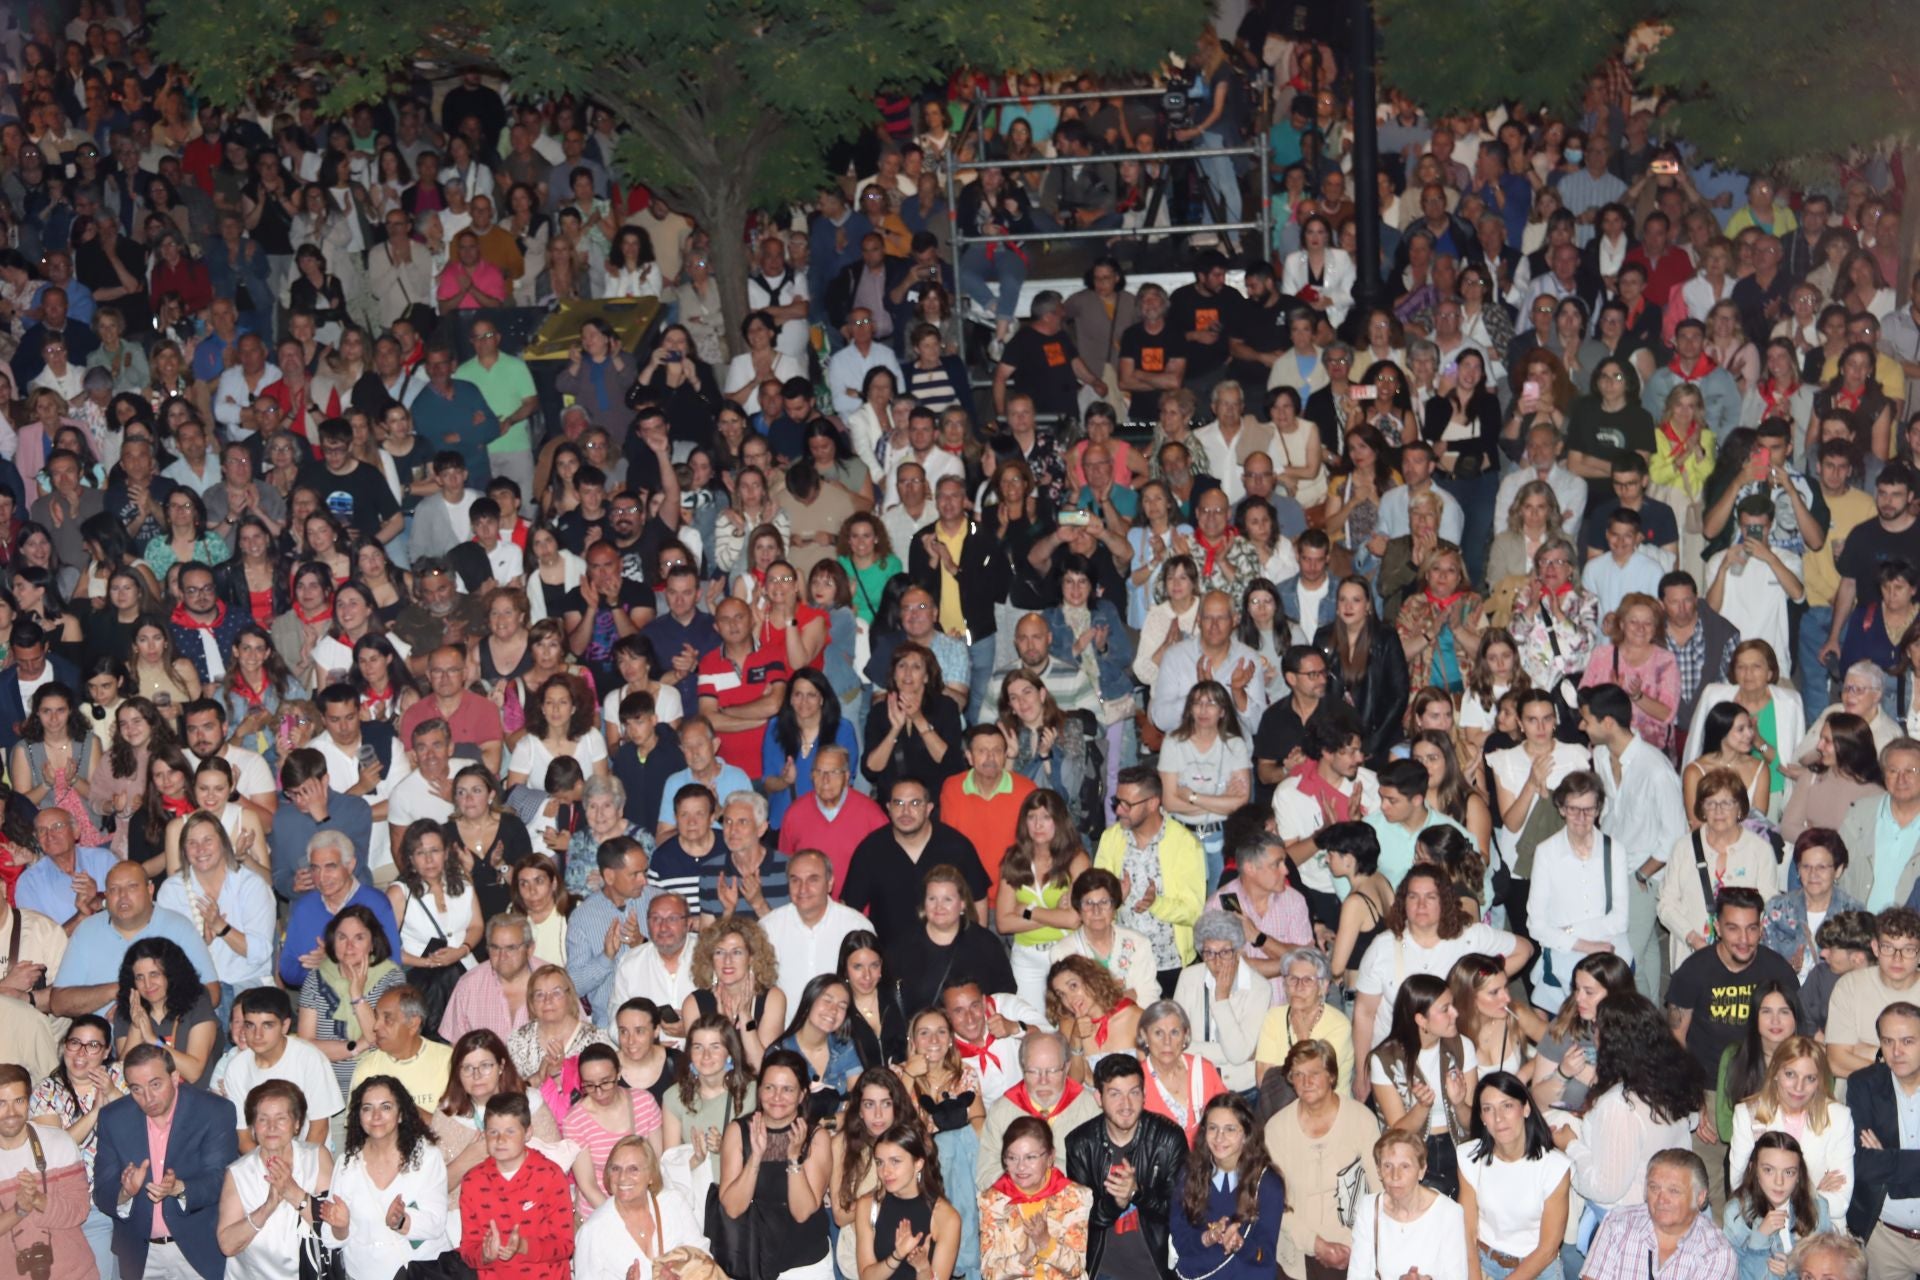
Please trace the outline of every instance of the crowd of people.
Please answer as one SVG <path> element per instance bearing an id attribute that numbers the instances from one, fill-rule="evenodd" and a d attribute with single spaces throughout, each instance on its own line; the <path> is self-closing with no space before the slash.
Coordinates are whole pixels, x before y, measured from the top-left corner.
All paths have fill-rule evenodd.
<path id="1" fill-rule="evenodd" d="M 1046 98 L 1115 87 L 1090 78 L 964 73 L 925 93 L 886 96 L 815 202 L 755 222 L 747 297 L 722 300 L 702 228 L 621 169 L 614 116 L 589 103 L 517 96 L 475 68 L 330 115 L 308 81 L 228 111 L 155 56 L 142 0 L 73 0 L 0 19 L 0 981 L 0 1278 L 678 1280 L 1884 1280 L 1920 1275 L 1920 291 L 1897 308 L 1900 176 L 1876 160 L 1793 190 L 1695 157 L 1615 63 L 1566 117 L 1510 108 L 1431 119 L 1397 93 L 1379 108 L 1381 296 L 1355 270 L 1352 110 L 1333 50 L 1286 34 L 1265 6 L 1202 36 L 1171 98 Z M 1180 249 L 1190 283 L 1129 282 L 1128 233 L 1272 205 L 1271 242 L 1208 235 Z M 542 314 L 576 298 L 656 304 L 642 338 L 598 315 L 544 368 L 515 355 Z M 1168 167 L 1126 153 L 1268 146 L 1276 189 L 1226 155 Z M 1036 237 L 1072 228 L 1117 233 L 1081 259 Z"/>

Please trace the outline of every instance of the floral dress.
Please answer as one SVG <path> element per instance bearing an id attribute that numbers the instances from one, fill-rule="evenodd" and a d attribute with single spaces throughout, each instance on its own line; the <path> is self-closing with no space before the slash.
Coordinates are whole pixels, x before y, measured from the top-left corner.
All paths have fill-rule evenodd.
<path id="1" fill-rule="evenodd" d="M 98 1093 L 90 1105 L 81 1103 L 75 1091 L 71 1091 L 50 1075 L 36 1086 L 30 1098 L 29 1115 L 33 1117 L 55 1116 L 64 1129 L 102 1105 Z M 78 1144 L 91 1186 L 100 1130 L 97 1123 L 84 1142 Z M 125 1081 L 118 1064 L 109 1064 L 105 1070 L 115 1087 L 124 1091 Z"/>

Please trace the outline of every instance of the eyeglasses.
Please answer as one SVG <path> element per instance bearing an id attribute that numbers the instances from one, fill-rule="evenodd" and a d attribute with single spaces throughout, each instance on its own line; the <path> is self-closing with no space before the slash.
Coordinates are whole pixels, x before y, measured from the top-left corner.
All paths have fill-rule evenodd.
<path id="1" fill-rule="evenodd" d="M 1090 911 L 1105 911 L 1114 909 L 1114 902 L 1108 898 L 1089 898 L 1083 900 L 1080 905 L 1079 910 L 1083 913 Z"/>
<path id="2" fill-rule="evenodd" d="M 1910 961 L 1920 958 L 1920 945 L 1890 946 L 1879 944 L 1879 952 L 1883 958 L 1893 958 Z"/>
<path id="3" fill-rule="evenodd" d="M 1716 812 L 1736 811 L 1739 807 L 1739 801 L 1728 798 L 1714 798 L 1704 802 L 1702 807 L 1705 811 Z"/>
<path id="4" fill-rule="evenodd" d="M 1599 805 L 1569 805 L 1562 806 L 1561 811 L 1564 816 L 1571 817 L 1577 815 L 1585 817 L 1595 816 L 1599 811 Z"/>
<path id="5" fill-rule="evenodd" d="M 916 810 L 924 808 L 928 802 L 923 798 L 898 798 L 889 800 L 889 807 L 896 809 L 909 810 Z"/>
<path id="6" fill-rule="evenodd" d="M 82 1039 L 70 1037 L 64 1041 L 65 1047 L 78 1051 L 105 1053 L 108 1047 L 107 1042 L 103 1040 Z"/>
<path id="7" fill-rule="evenodd" d="M 617 1077 L 611 1077 L 603 1080 L 589 1081 L 583 1078 L 580 1082 L 580 1086 L 583 1091 L 600 1094 L 616 1088 L 620 1082 Z"/>
<path id="8" fill-rule="evenodd" d="M 1313 974 L 1305 975 L 1288 975 L 1285 979 L 1285 986 L 1296 989 L 1305 989 L 1316 988 L 1321 984 L 1318 976 Z"/>
<path id="9" fill-rule="evenodd" d="M 1230 947 L 1203 947 L 1199 952 L 1201 959 L 1206 961 L 1227 959 L 1235 955 L 1234 949 Z"/>
<path id="10" fill-rule="evenodd" d="M 499 1065 L 495 1060 L 490 1059 L 485 1061 L 468 1062 L 461 1066 L 460 1073 L 463 1077 L 472 1078 L 480 1078 L 496 1073 L 499 1069 Z"/>

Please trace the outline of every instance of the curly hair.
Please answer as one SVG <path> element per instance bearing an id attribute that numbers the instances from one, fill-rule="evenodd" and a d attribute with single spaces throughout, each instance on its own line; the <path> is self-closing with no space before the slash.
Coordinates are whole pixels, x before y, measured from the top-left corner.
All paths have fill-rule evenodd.
<path id="1" fill-rule="evenodd" d="M 1675 1039 L 1662 1009 L 1636 991 L 1628 990 L 1606 997 L 1594 1017 L 1597 1043 L 1596 1079 L 1588 1094 L 1596 1100 L 1610 1088 L 1620 1087 L 1624 1095 L 1644 1103 L 1658 1123 L 1676 1123 L 1700 1110 L 1707 1086 L 1704 1072 L 1690 1052 Z"/>
<path id="2" fill-rule="evenodd" d="M 528 1087 L 521 1078 L 505 1043 L 493 1030 L 478 1028 L 463 1035 L 453 1044 L 449 1064 L 449 1081 L 443 1093 L 438 1112 L 454 1118 L 465 1118 L 473 1115 L 476 1109 L 474 1101 L 464 1084 L 461 1068 L 463 1062 L 472 1053 L 485 1050 L 495 1058 L 499 1071 L 495 1093 L 522 1092 Z"/>
<path id="3" fill-rule="evenodd" d="M 468 883 L 458 855 L 459 841 L 456 835 L 450 835 L 445 825 L 431 819 L 420 819 L 408 825 L 399 844 L 393 851 L 393 858 L 400 883 L 416 896 L 424 898 L 433 889 L 418 871 L 415 862 L 421 843 L 427 836 L 439 836 L 443 844 L 445 892 L 450 899 L 463 893 Z"/>
<path id="4" fill-rule="evenodd" d="M 395 1100 L 397 1113 L 396 1143 L 402 1155 L 402 1171 L 417 1169 L 423 1145 L 437 1145 L 437 1140 L 418 1106 L 414 1105 L 411 1093 L 399 1079 L 387 1074 L 369 1076 L 353 1089 L 347 1112 L 347 1128 L 344 1149 L 344 1159 L 349 1162 L 358 1156 L 368 1140 L 360 1119 L 360 1112 L 369 1091 L 375 1088 L 385 1089 Z"/>
<path id="5" fill-rule="evenodd" d="M 863 1072 L 849 1094 L 849 1110 L 852 1114 L 844 1121 L 839 1132 L 845 1139 L 838 1176 L 838 1197 L 851 1205 L 860 1195 L 860 1186 L 870 1166 L 873 1148 L 894 1128 L 903 1124 L 921 1125 L 924 1116 L 900 1076 L 883 1068 Z M 875 1135 L 859 1119 L 864 1094 L 871 1089 L 886 1093 L 893 1108 L 893 1118 L 885 1132 Z"/>
<path id="6" fill-rule="evenodd" d="M 716 1012 L 704 1015 L 692 1023 L 686 1034 L 689 1047 L 695 1034 L 705 1031 L 718 1032 L 726 1052 L 727 1066 L 724 1077 L 724 1086 L 733 1111 L 737 1116 L 744 1107 L 747 1094 L 754 1081 L 738 1031 L 731 1018 Z M 692 1108 L 696 1105 L 699 1079 L 692 1067 L 690 1054 L 687 1068 L 681 1072 L 678 1083 L 679 1096 L 683 1107 Z"/>
<path id="7" fill-rule="evenodd" d="M 1445 867 L 1433 864 L 1417 864 L 1408 870 L 1384 918 L 1385 927 L 1395 936 L 1404 936 L 1409 928 L 1406 906 L 1409 887 L 1418 879 L 1430 880 L 1441 898 L 1440 918 L 1437 929 L 1439 939 L 1450 940 L 1459 937 L 1471 922 L 1461 902 L 1458 891 Z"/>
<path id="8" fill-rule="evenodd" d="M 144 696 L 135 695 L 125 699 L 115 711 L 115 723 L 112 743 L 108 752 L 108 761 L 113 777 L 128 778 L 133 776 L 139 764 L 134 747 L 124 741 L 119 732 L 119 716 L 130 710 L 147 722 L 151 734 L 147 749 L 150 755 L 175 746 L 175 736 L 170 725 L 161 714 L 156 704 Z"/>
<path id="9" fill-rule="evenodd" d="M 696 987 L 709 990 L 714 984 L 713 952 L 724 937 L 738 935 L 747 946 L 756 994 L 776 986 L 779 965 L 778 958 L 765 932 L 755 919 L 729 913 L 700 933 L 692 961 L 692 977 Z"/>
<path id="10" fill-rule="evenodd" d="M 1054 962 L 1047 975 L 1045 1011 L 1050 1022 L 1057 1026 L 1072 1022 L 1073 1015 L 1053 988 L 1054 979 L 1063 974 L 1070 974 L 1079 980 L 1103 1010 L 1110 1013 L 1128 996 L 1122 981 L 1110 973 L 1107 968 L 1088 956 L 1066 956 Z"/>
<path id="11" fill-rule="evenodd" d="M 190 1011 L 196 1002 L 205 998 L 205 990 L 191 961 L 178 944 L 163 936 L 138 939 L 128 948 L 119 967 L 114 1015 L 119 1022 L 130 1022 L 135 966 L 141 960 L 151 960 L 158 963 L 167 985 L 163 1009 L 152 1011 L 158 1019 L 177 1021 Z"/>
<path id="12" fill-rule="evenodd" d="M 543 741 L 554 727 L 549 725 L 545 709 L 546 689 L 556 684 L 565 687 L 574 705 L 573 711 L 562 732 L 567 739 L 576 743 L 591 729 L 596 718 L 597 709 L 584 681 L 570 672 L 562 671 L 553 676 L 541 690 L 538 697 L 529 698 L 526 710 L 525 728 L 529 735 Z"/>

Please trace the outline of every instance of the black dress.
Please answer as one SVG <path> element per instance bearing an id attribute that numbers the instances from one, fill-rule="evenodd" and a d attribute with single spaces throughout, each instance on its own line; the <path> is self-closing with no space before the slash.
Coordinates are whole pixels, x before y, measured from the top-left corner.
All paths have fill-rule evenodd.
<path id="1" fill-rule="evenodd" d="M 880 1005 L 881 1029 L 877 1035 L 865 1017 L 850 1008 L 846 1026 L 864 1070 L 903 1062 L 905 1057 L 907 1017 L 897 981 L 889 981 L 881 986 L 876 993 Z"/>
<path id="2" fill-rule="evenodd" d="M 874 1249 L 877 1261 L 893 1255 L 899 1224 L 906 1221 L 911 1232 L 919 1236 L 927 1236 L 930 1231 L 934 1201 L 924 1195 L 909 1199 L 881 1192 L 876 1205 L 874 1223 Z M 911 1262 L 903 1261 L 890 1275 L 888 1280 L 908 1280 L 915 1273 Z"/>
<path id="3" fill-rule="evenodd" d="M 789 1208 L 787 1159 L 804 1159 L 805 1152 L 763 1160 L 758 1170 L 752 1201 L 743 1219 L 729 1219 L 729 1253 L 737 1254 L 728 1260 L 727 1273 L 735 1280 L 773 1280 L 783 1272 L 817 1263 L 827 1256 L 829 1245 L 829 1217 L 825 1203 L 804 1222 L 796 1222 Z M 750 1144 L 750 1119 L 736 1120 L 743 1152 Z M 770 1138 L 788 1133 L 789 1128 L 769 1129 Z M 808 1144 L 817 1138 L 821 1130 L 809 1127 Z"/>
<path id="4" fill-rule="evenodd" d="M 985 992 L 1010 991 L 1015 985 L 1007 954 L 997 935 L 984 928 L 964 924 L 953 943 L 942 945 L 934 942 L 923 927 L 911 931 L 888 948 L 886 959 L 887 972 L 897 975 L 902 1004 L 909 1009 L 936 1008 L 941 991 L 949 984 L 975 982 Z"/>
<path id="5" fill-rule="evenodd" d="M 967 769 L 961 739 L 963 728 L 958 707 L 938 690 L 937 677 L 930 682 L 924 701 L 931 730 L 947 745 L 944 759 L 935 761 L 921 736 L 910 724 L 899 734 L 886 768 L 874 771 L 863 756 L 860 769 L 874 788 L 875 796 L 885 798 L 896 778 L 911 777 L 925 784 L 930 799 L 937 797 L 944 779 Z M 868 754 L 891 730 L 887 702 L 884 696 L 869 709 L 865 740 Z"/>

